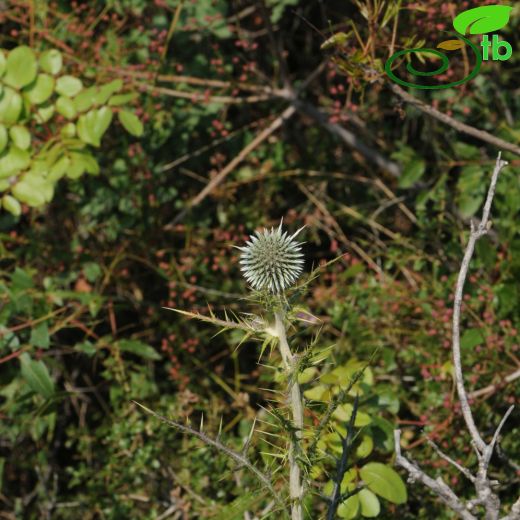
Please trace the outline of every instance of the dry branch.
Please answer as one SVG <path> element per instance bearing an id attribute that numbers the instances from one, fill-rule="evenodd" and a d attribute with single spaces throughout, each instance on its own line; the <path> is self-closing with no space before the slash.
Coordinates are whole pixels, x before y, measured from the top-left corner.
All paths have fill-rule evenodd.
<path id="1" fill-rule="evenodd" d="M 499 520 L 500 500 L 494 491 L 495 482 L 490 480 L 488 476 L 489 464 L 501 431 L 507 419 L 513 410 L 513 406 L 509 407 L 496 429 L 492 439 L 488 444 L 483 440 L 476 426 L 465 389 L 460 348 L 460 322 L 464 285 L 477 240 L 488 233 L 491 226 L 490 213 L 499 173 L 508 163 L 501 160 L 501 153 L 499 153 L 495 165 L 483 210 L 481 222 L 477 225 L 471 222 L 471 231 L 461 265 L 457 281 L 454 300 L 452 350 L 456 385 L 462 413 L 478 459 L 478 469 L 475 475 L 455 462 L 449 457 L 441 452 L 437 446 L 433 446 L 440 456 L 456 467 L 470 480 L 475 484 L 476 498 L 465 504 L 444 482 L 440 477 L 435 480 L 430 477 L 416 464 L 402 455 L 400 443 L 400 430 L 394 431 L 394 439 L 396 456 L 396 463 L 407 470 L 412 481 L 417 480 L 421 482 L 440 498 L 446 505 L 464 519 L 470 520 L 478 518 L 473 514 L 475 507 L 479 505 L 485 507 L 485 520 Z M 501 520 L 511 520 L 520 518 L 520 498 L 512 509 L 510 514 Z"/>

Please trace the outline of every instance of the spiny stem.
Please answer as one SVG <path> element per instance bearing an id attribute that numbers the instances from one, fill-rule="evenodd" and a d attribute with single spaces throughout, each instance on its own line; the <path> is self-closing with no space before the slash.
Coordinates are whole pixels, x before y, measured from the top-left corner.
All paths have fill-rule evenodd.
<path id="1" fill-rule="evenodd" d="M 275 311 L 275 332 L 279 342 L 279 346 L 283 362 L 289 377 L 288 399 L 292 414 L 295 433 L 291 438 L 291 443 L 289 452 L 290 480 L 291 516 L 292 520 L 303 520 L 303 511 L 302 506 L 303 492 L 303 488 L 301 480 L 301 471 L 296 456 L 300 448 L 298 444 L 301 440 L 303 428 L 303 409 L 302 398 L 299 385 L 297 379 L 297 362 L 291 351 L 288 343 L 284 321 L 284 313 L 281 311 Z"/>

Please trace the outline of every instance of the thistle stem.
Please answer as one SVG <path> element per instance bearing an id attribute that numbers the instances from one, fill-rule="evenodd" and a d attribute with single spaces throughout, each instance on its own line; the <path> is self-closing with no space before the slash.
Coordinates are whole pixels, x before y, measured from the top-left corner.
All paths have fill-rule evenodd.
<path id="1" fill-rule="evenodd" d="M 284 321 L 284 313 L 281 311 L 275 311 L 275 325 L 276 335 L 279 340 L 279 345 L 280 351 L 284 365 L 288 374 L 288 404 L 292 411 L 293 424 L 295 429 L 294 435 L 290 434 L 289 466 L 290 464 L 290 482 L 291 516 L 292 520 L 303 520 L 303 511 L 302 507 L 303 491 L 303 487 L 301 481 L 301 471 L 297 461 L 297 454 L 300 448 L 299 444 L 302 436 L 303 426 L 303 409 L 302 398 L 299 385 L 297 379 L 297 365 L 295 356 L 293 356 L 288 343 Z"/>

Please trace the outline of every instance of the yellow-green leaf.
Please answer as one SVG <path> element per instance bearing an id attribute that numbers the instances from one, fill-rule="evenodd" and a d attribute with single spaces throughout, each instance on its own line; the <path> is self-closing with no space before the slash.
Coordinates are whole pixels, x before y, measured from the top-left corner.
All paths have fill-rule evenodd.
<path id="1" fill-rule="evenodd" d="M 94 103 L 95 97 L 97 93 L 97 87 L 89 87 L 83 91 L 75 97 L 74 102 L 75 107 L 78 112 L 82 112 L 88 110 Z"/>
<path id="2" fill-rule="evenodd" d="M 15 216 L 19 216 L 21 213 L 21 206 L 18 200 L 17 200 L 13 197 L 9 195 L 4 195 L 2 199 L 2 205 L 5 209 L 5 210 L 9 212 Z"/>
<path id="3" fill-rule="evenodd" d="M 135 93 L 128 93 L 116 95 L 112 96 L 107 103 L 111 106 L 118 106 L 126 104 L 132 101 L 137 98 L 140 94 L 133 92 Z"/>
<path id="4" fill-rule="evenodd" d="M 19 118 L 22 108 L 22 99 L 19 93 L 9 87 L 5 87 L 0 102 L 0 122 L 8 126 L 14 124 Z"/>
<path id="5" fill-rule="evenodd" d="M 381 463 L 371 462 L 362 467 L 359 471 L 362 479 L 370 490 L 389 501 L 396 504 L 401 504 L 407 501 L 407 493 L 405 485 L 398 473 L 390 467 Z"/>
<path id="6" fill-rule="evenodd" d="M 361 511 L 361 515 L 364 517 L 371 518 L 379 516 L 380 510 L 380 504 L 379 500 L 376 495 L 367 489 L 363 489 L 358 493 Z"/>
<path id="7" fill-rule="evenodd" d="M 455 39 L 457 40 L 447 40 L 442 42 L 437 45 L 437 48 L 450 51 L 460 49 L 465 46 L 465 43 L 461 40 Z"/>
<path id="8" fill-rule="evenodd" d="M 9 133 L 10 137 L 13 142 L 15 146 L 22 150 L 27 150 L 31 143 L 31 135 L 28 129 L 21 125 L 15 125 L 10 128 Z"/>
<path id="9" fill-rule="evenodd" d="M 358 514 L 360 507 L 359 499 L 358 494 L 355 494 L 347 499 L 347 500 L 340 504 L 337 510 L 337 516 L 343 519 L 350 520 L 356 518 Z"/>
<path id="10" fill-rule="evenodd" d="M 134 113 L 127 110 L 122 110 L 118 112 L 118 116 L 119 120 L 125 129 L 132 135 L 138 137 L 143 134 L 143 125 L 139 119 Z"/>
<path id="11" fill-rule="evenodd" d="M 298 380 L 299 384 L 304 384 L 309 382 L 313 380 L 318 370 L 314 367 L 308 367 L 300 373 L 298 375 Z"/>
<path id="12" fill-rule="evenodd" d="M 30 183 L 24 180 L 22 180 L 14 185 L 12 188 L 12 193 L 18 200 L 27 204 L 32 207 L 37 207 L 42 205 L 45 203 L 45 199 L 42 193 Z"/>
<path id="13" fill-rule="evenodd" d="M 332 416 L 343 423 L 345 423 L 349 421 L 353 411 L 353 404 L 347 403 L 338 406 L 334 412 Z M 371 423 L 371 419 L 369 415 L 365 413 L 358 410 L 356 416 L 354 423 L 354 427 L 360 427 L 365 426 Z"/>
<path id="14" fill-rule="evenodd" d="M 369 435 L 363 435 L 361 441 L 356 450 L 356 455 L 360 458 L 364 458 L 368 456 L 372 452 L 374 443 L 372 437 Z"/>
<path id="15" fill-rule="evenodd" d="M 30 163 L 30 154 L 25 150 L 23 150 L 15 146 L 11 146 L 7 151 L 0 159 L 0 178 L 5 178 L 15 174 L 27 168 Z"/>
<path id="16" fill-rule="evenodd" d="M 50 49 L 42 53 L 39 60 L 39 64 L 42 70 L 50 74 L 55 75 L 59 73 L 62 67 L 62 55 L 58 50 L 54 49 Z"/>
<path id="17" fill-rule="evenodd" d="M 41 124 L 45 123 L 51 119 L 54 114 L 55 110 L 55 106 L 52 104 L 48 104 L 44 106 L 41 106 L 37 111 L 35 117 L 36 121 Z"/>
<path id="18" fill-rule="evenodd" d="M 123 85 L 123 81 L 120 79 L 116 79 L 100 87 L 94 97 L 94 103 L 97 105 L 104 105 L 113 94 L 117 92 L 121 89 Z"/>
<path id="19" fill-rule="evenodd" d="M 77 95 L 82 89 L 83 85 L 80 79 L 70 75 L 64 75 L 57 79 L 56 84 L 56 92 L 61 95 L 69 97 L 73 97 Z"/>
<path id="20" fill-rule="evenodd" d="M 39 74 L 36 79 L 37 80 L 26 89 L 24 89 L 27 99 L 33 104 L 40 104 L 48 100 L 52 94 L 55 86 L 55 81 L 53 77 L 47 74 Z"/>
<path id="21" fill-rule="evenodd" d="M 325 399 L 323 399 L 324 395 L 327 393 L 327 389 L 328 388 L 323 385 L 318 385 L 314 387 L 305 391 L 304 395 L 307 399 L 311 400 L 320 401 Z"/>
<path id="22" fill-rule="evenodd" d="M 112 110 L 106 106 L 99 109 L 94 109 L 79 117 L 77 125 L 78 137 L 87 144 L 90 144 L 96 147 L 100 145 L 100 140 L 110 124 L 112 117 Z"/>
<path id="23" fill-rule="evenodd" d="M 37 71 L 37 66 L 36 57 L 32 49 L 26 46 L 20 46 L 10 51 L 6 63 L 6 72 L 3 80 L 6 84 L 18 89 L 19 89 L 33 82 L 36 77 Z"/>
<path id="24" fill-rule="evenodd" d="M 76 134 L 76 127 L 74 123 L 67 123 L 62 127 L 61 131 L 61 135 L 66 138 L 71 138 L 75 136 Z"/>
<path id="25" fill-rule="evenodd" d="M 54 181 L 54 182 L 58 180 L 64 176 L 71 162 L 70 158 L 66 156 L 62 156 L 50 169 L 49 173 L 47 177 L 50 181 Z"/>
<path id="26" fill-rule="evenodd" d="M 76 117 L 77 113 L 75 106 L 72 100 L 68 97 L 64 96 L 60 96 L 56 102 L 56 111 L 68 119 L 72 119 Z"/>

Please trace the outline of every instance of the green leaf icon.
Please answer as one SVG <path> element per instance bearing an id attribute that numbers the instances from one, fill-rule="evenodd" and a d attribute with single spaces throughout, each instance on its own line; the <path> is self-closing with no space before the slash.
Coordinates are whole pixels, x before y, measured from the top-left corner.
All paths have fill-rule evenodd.
<path id="1" fill-rule="evenodd" d="M 504 5 L 490 5 L 479 7 L 462 12 L 454 19 L 453 24 L 455 30 L 462 34 L 483 34 L 499 30 L 508 23 L 510 14 L 512 7 Z"/>

